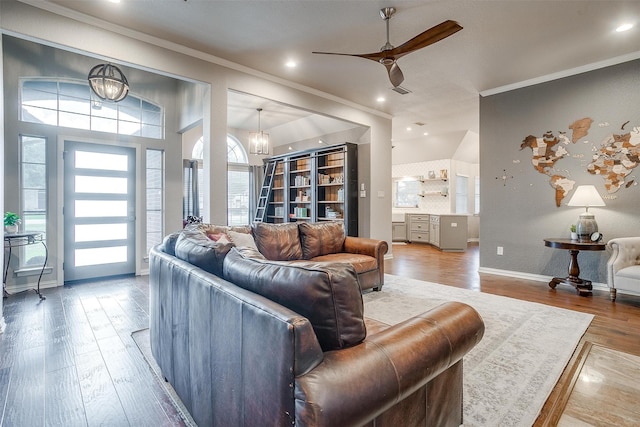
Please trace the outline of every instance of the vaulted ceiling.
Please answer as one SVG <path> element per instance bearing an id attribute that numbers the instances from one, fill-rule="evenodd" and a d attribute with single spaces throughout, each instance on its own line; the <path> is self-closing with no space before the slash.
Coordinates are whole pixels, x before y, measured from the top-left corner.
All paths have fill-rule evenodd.
<path id="1" fill-rule="evenodd" d="M 556 77 L 640 57 L 640 1 L 459 0 L 439 1 L 389 1 L 367 0 L 336 1 L 328 0 L 286 1 L 124 0 L 117 3 L 106 0 L 82 1 L 76 0 L 22 1 L 36 6 L 43 3 L 94 18 L 192 48 L 392 115 L 394 143 L 419 143 L 433 137 L 479 131 L 479 95 L 493 92 L 552 76 Z M 447 19 L 458 21 L 463 30 L 437 43 L 403 57 L 398 62 L 406 77 L 402 86 L 412 92 L 405 95 L 394 93 L 383 65 L 356 57 L 313 55 L 313 51 L 360 53 L 376 52 L 386 42 L 385 25 L 379 14 L 379 8 L 395 5 L 397 12 L 391 21 L 390 40 L 396 47 L 425 30 Z M 616 33 L 615 28 L 626 22 L 636 25 L 629 32 Z M 286 61 L 295 61 L 297 65 L 292 68 L 286 66 Z"/>

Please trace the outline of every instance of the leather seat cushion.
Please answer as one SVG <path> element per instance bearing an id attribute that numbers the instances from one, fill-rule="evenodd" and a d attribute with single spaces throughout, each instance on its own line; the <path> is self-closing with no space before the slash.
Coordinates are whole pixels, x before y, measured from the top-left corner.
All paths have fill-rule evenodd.
<path id="1" fill-rule="evenodd" d="M 334 253 L 315 257 L 309 260 L 316 262 L 341 263 L 350 263 L 358 274 L 374 270 L 378 268 L 377 262 L 375 258 L 367 255 L 347 253 Z"/>
<path id="2" fill-rule="evenodd" d="M 302 250 L 302 257 L 305 259 L 311 259 L 318 256 L 342 252 L 344 244 L 345 238 L 344 226 L 342 222 L 334 221 L 329 222 L 309 223 L 303 222 L 298 225 Z"/>
<path id="3" fill-rule="evenodd" d="M 278 261 L 282 261 L 297 260 L 302 258 L 302 250 L 299 238 L 298 225 L 295 223 L 275 224 L 261 223 L 253 223 L 252 230 L 256 245 L 261 254 L 269 260 Z"/>
<path id="4" fill-rule="evenodd" d="M 323 351 L 335 350 L 350 347 L 363 341 L 366 335 L 366 329 L 363 316 L 364 308 L 360 288 L 355 270 L 348 264 L 324 264 L 308 261 L 271 261 L 263 258 L 253 249 L 236 247 L 231 250 L 224 260 L 224 275 L 227 280 L 238 286 L 263 296 L 307 318 L 311 323 L 319 343 Z"/>

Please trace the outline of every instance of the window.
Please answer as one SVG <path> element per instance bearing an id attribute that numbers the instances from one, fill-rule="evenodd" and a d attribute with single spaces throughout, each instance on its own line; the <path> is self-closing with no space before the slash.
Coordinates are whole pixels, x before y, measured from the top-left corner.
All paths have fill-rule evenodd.
<path id="1" fill-rule="evenodd" d="M 235 137 L 227 135 L 227 161 L 228 167 L 227 180 L 227 225 L 245 225 L 250 223 L 249 210 L 250 191 L 248 157 L 242 145 Z M 203 200 L 201 183 L 203 178 L 202 174 L 201 159 L 198 163 L 197 174 L 197 180 L 194 184 L 193 177 L 195 168 L 193 162 L 203 158 L 203 139 L 202 137 L 195 143 L 192 153 L 192 160 L 189 167 L 185 166 L 185 175 L 184 179 L 185 185 L 183 203 L 183 212 L 191 203 L 193 185 L 197 186 L 200 215 L 203 211 Z"/>
<path id="2" fill-rule="evenodd" d="M 163 108 L 130 93 L 125 99 L 117 103 L 100 100 L 93 95 L 87 81 L 78 80 L 58 80 L 31 78 L 33 79 L 21 79 L 21 104 L 20 117 L 22 121 L 111 133 L 160 139 L 164 138 L 164 112 Z"/>
<path id="3" fill-rule="evenodd" d="M 228 188 L 227 195 L 228 195 L 227 206 L 228 211 L 227 218 L 228 225 L 245 225 L 250 223 L 249 210 L 249 199 L 250 195 L 249 186 L 249 171 L 247 155 L 245 150 L 237 139 L 229 135 L 227 138 Z"/>
<path id="4" fill-rule="evenodd" d="M 47 196 L 46 139 L 42 137 L 22 136 L 20 138 L 20 174 L 21 216 L 23 230 L 44 232 L 42 240 L 46 241 L 47 209 Z M 41 245 L 29 245 L 23 247 L 20 259 L 20 268 L 35 266 L 41 267 L 45 260 L 45 248 Z"/>
<path id="5" fill-rule="evenodd" d="M 461 175 L 456 175 L 456 213 L 461 214 L 468 214 L 468 177 Z"/>
<path id="6" fill-rule="evenodd" d="M 420 192 L 420 186 L 421 182 L 415 178 L 403 178 L 395 180 L 395 190 L 394 207 L 401 208 L 418 208 L 418 195 Z"/>
<path id="7" fill-rule="evenodd" d="M 146 250 L 148 255 L 150 249 L 161 242 L 164 234 L 163 225 L 164 208 L 163 204 L 164 194 L 164 151 L 155 149 L 146 149 L 146 193 L 147 199 L 146 203 L 147 227 Z"/>
<path id="8" fill-rule="evenodd" d="M 474 210 L 474 214 L 479 215 L 480 213 L 480 177 L 476 175 L 475 180 L 475 191 Z"/>

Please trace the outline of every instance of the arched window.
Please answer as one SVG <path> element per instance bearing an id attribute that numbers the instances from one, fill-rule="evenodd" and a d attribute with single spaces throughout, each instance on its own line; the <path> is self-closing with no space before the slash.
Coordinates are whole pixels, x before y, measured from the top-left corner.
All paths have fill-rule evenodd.
<path id="1" fill-rule="evenodd" d="M 244 148 L 241 144 L 234 136 L 228 135 L 227 138 L 227 159 L 228 163 L 247 164 L 248 160 L 246 152 Z"/>
<path id="2" fill-rule="evenodd" d="M 20 120 L 28 122 L 110 133 L 160 139 L 164 138 L 164 109 L 160 106 L 131 93 L 123 100 L 117 103 L 102 101 L 93 95 L 87 81 L 83 80 L 36 78 L 20 79 L 21 103 Z"/>
<path id="3" fill-rule="evenodd" d="M 228 225 L 245 225 L 250 223 L 249 211 L 250 201 L 250 177 L 247 154 L 241 143 L 233 136 L 227 134 L 227 194 L 228 198 L 227 203 L 227 221 Z M 203 138 L 201 137 L 194 145 L 192 152 L 192 159 L 203 159 Z M 201 168 L 198 175 L 201 183 Z M 198 198 L 202 203 L 202 195 L 200 194 Z M 201 194 L 201 186 L 199 186 L 199 191 Z"/>
<path id="4" fill-rule="evenodd" d="M 245 225 L 250 223 L 249 213 L 250 203 L 250 192 L 248 158 L 245 150 L 241 143 L 233 136 L 227 135 L 227 142 L 228 182 L 228 203 L 227 207 L 228 211 L 227 218 L 228 225 Z"/>

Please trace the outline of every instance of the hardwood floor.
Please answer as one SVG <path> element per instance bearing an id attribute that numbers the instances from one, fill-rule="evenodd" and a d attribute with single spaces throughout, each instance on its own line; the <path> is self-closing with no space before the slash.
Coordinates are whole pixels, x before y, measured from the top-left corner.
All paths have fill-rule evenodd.
<path id="1" fill-rule="evenodd" d="M 419 244 L 393 245 L 394 258 L 385 262 L 385 273 L 408 277 L 468 289 L 594 314 L 595 317 L 579 344 L 575 353 L 546 403 L 534 426 L 554 426 L 558 424 L 574 386 L 578 372 L 583 365 L 589 351 L 581 351 L 593 344 L 640 357 L 640 297 L 618 294 L 615 304 L 611 302 L 607 291 L 596 290 L 592 297 L 579 297 L 572 287 L 560 285 L 554 290 L 550 289 L 547 283 L 478 273 L 478 245 L 472 245 L 463 253 L 444 253 L 428 245 Z M 623 425 L 618 423 L 612 424 L 608 415 L 617 408 L 601 406 L 595 401 L 583 405 L 583 410 L 592 412 L 588 415 L 591 420 L 595 420 L 593 425 Z M 621 408 L 640 414 L 637 408 L 637 402 L 640 396 L 631 399 L 633 407 Z M 640 425 L 640 418 L 636 418 L 630 425 Z M 628 399 L 620 399 L 617 405 L 624 405 Z M 599 420 L 597 414 L 602 414 Z M 616 366 L 610 368 L 615 371 Z"/>
<path id="2" fill-rule="evenodd" d="M 4 300 L 4 315 L 7 326 L 5 333 L 0 336 L 0 426 L 99 426 L 179 426 L 184 424 L 131 338 L 131 332 L 148 327 L 148 277 L 132 277 L 42 290 L 47 300 L 41 302 L 33 292 L 14 295 Z M 385 262 L 386 273 L 404 276 L 591 313 L 596 316 L 542 412 L 535 426 L 557 425 L 580 367 L 584 365 L 582 346 L 593 344 L 640 357 L 640 298 L 619 294 L 615 304 L 609 301 L 607 292 L 596 291 L 592 297 L 578 297 L 572 287 L 559 286 L 554 292 L 544 283 L 478 273 L 478 246 L 470 246 L 465 253 L 443 253 L 427 245 L 393 245 L 394 258 Z M 608 425 L 603 418 L 598 425 Z"/>
<path id="3" fill-rule="evenodd" d="M 11 296 L 4 300 L 4 315 L 7 326 L 4 334 L 0 335 L 0 426 L 180 426 L 184 424 L 167 395 L 131 338 L 131 332 L 148 327 L 148 277 L 131 277 L 120 279 L 67 286 L 43 290 L 46 300 L 41 302 L 36 294 L 31 291 Z"/>

